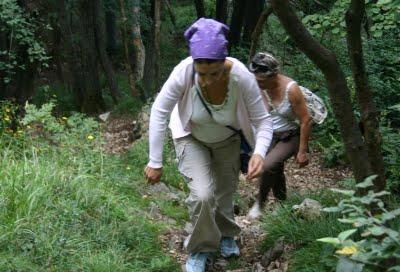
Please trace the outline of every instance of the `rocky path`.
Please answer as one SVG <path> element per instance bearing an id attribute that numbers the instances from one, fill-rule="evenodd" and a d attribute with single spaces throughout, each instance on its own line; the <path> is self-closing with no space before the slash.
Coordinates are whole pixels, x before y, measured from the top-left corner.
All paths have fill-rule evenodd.
<path id="1" fill-rule="evenodd" d="M 257 183 L 247 181 L 242 177 L 240 181 L 237 198 L 242 201 L 235 211 L 237 224 L 243 229 L 237 240 L 241 249 L 241 258 L 234 260 L 227 260 L 217 257 L 210 271 L 244 272 L 248 271 L 257 272 L 266 271 L 283 272 L 287 271 L 288 262 L 281 257 L 273 261 L 267 265 L 263 262 L 262 255 L 258 250 L 258 245 L 265 235 L 262 229 L 259 221 L 250 221 L 246 216 L 249 207 L 254 201 L 254 195 L 257 190 Z M 322 168 L 323 154 L 316 152 L 312 152 L 311 162 L 307 167 L 299 169 L 293 160 L 289 160 L 285 168 L 289 192 L 294 191 L 299 192 L 324 188 L 335 187 L 335 182 L 351 176 L 348 168 Z M 109 118 L 107 116 L 104 127 L 104 135 L 106 142 L 106 151 L 114 154 L 122 152 L 130 148 L 135 139 L 146 133 L 146 126 L 140 127 L 137 122 L 130 117 Z M 166 217 L 162 215 L 157 205 L 153 203 L 149 209 L 147 216 L 155 220 L 162 220 L 171 226 L 160 238 L 163 247 L 166 253 L 174 257 L 183 267 L 187 257 L 186 253 L 183 249 L 183 241 L 189 230 L 190 226 L 188 223 L 184 229 L 177 225 L 175 220 Z M 165 197 L 174 201 L 184 201 L 185 195 L 184 193 L 174 188 L 170 188 L 164 184 L 159 184 L 155 186 L 145 186 L 142 193 L 144 197 L 151 195 L 154 197 Z M 266 209 L 272 209 L 275 200 L 271 196 Z M 235 262 L 235 270 L 230 270 L 230 262 Z M 290 246 L 284 245 L 281 250 L 286 251 L 290 250 Z M 146 117 L 141 116 L 142 122 Z"/>

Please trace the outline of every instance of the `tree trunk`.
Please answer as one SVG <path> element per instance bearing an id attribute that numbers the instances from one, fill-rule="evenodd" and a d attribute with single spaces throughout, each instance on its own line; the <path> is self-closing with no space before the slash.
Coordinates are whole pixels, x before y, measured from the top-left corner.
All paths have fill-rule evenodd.
<path id="1" fill-rule="evenodd" d="M 246 3 L 244 26 L 243 32 L 242 41 L 247 44 L 250 44 L 251 40 L 251 35 L 253 32 L 259 19 L 264 7 L 264 0 L 247 0 Z"/>
<path id="2" fill-rule="evenodd" d="M 141 35 L 140 22 L 139 17 L 140 19 L 140 0 L 133 0 L 132 21 L 132 31 L 134 51 L 134 72 L 135 80 L 138 81 L 142 80 L 144 71 L 145 57 L 145 49 L 142 40 Z"/>
<path id="3" fill-rule="evenodd" d="M 232 16 L 231 21 L 229 36 L 229 49 L 233 47 L 238 45 L 240 42 L 243 24 L 246 4 L 246 0 L 234 0 L 233 12 Z"/>
<path id="4" fill-rule="evenodd" d="M 365 13 L 365 4 L 364 0 L 352 0 L 349 8 L 346 13 L 347 37 L 347 42 L 351 63 L 351 67 L 354 80 L 356 93 L 361 111 L 361 119 L 364 131 L 364 139 L 368 152 L 368 158 L 373 172 L 379 176 L 374 181 L 374 189 L 377 191 L 382 191 L 385 187 L 385 173 L 383 157 L 381 153 L 381 143 L 382 139 L 379 130 L 379 123 L 378 121 L 379 113 L 373 101 L 372 94 L 369 86 L 364 64 L 361 33 L 362 20 Z"/>
<path id="5" fill-rule="evenodd" d="M 217 0 L 216 3 L 216 20 L 222 23 L 226 24 L 228 15 L 228 0 Z"/>
<path id="6" fill-rule="evenodd" d="M 370 165 L 367 159 L 368 154 L 361 135 L 352 107 L 349 91 L 344 74 L 334 54 L 323 46 L 313 38 L 296 15 L 288 0 L 270 0 L 275 13 L 288 34 L 298 47 L 323 73 L 326 80 L 330 98 L 335 116 L 338 121 L 341 135 L 345 146 L 356 181 L 359 182 L 372 173 Z"/>
<path id="7" fill-rule="evenodd" d="M 160 8 L 161 0 L 152 0 L 152 5 L 150 13 L 150 17 L 152 18 L 152 26 L 151 31 L 147 32 L 146 56 L 145 58 L 144 75 L 145 75 L 143 80 L 144 90 L 144 94 L 145 98 L 150 98 L 153 94 L 157 90 L 159 82 L 159 71 L 160 41 Z"/>
<path id="8" fill-rule="evenodd" d="M 98 55 L 101 64 L 109 85 L 111 97 L 112 97 L 114 104 L 118 104 L 118 103 L 122 96 L 118 88 L 118 87 L 113 67 L 109 58 L 106 52 L 104 37 L 105 33 L 103 32 L 104 26 L 101 20 L 100 15 L 100 7 L 98 2 L 95 7 L 94 14 L 94 30 L 95 42 Z"/>
<path id="9" fill-rule="evenodd" d="M 205 17 L 205 12 L 204 1 L 202 0 L 194 0 L 195 8 L 196 8 L 197 18 L 200 18 Z"/>
<path id="10" fill-rule="evenodd" d="M 154 79 L 155 83 L 155 87 L 157 90 L 159 86 L 160 74 L 160 69 L 159 65 L 160 57 L 160 52 L 161 34 L 160 36 L 161 30 L 161 12 L 162 0 L 155 0 L 154 3 L 155 7 L 154 8 L 154 23 L 155 21 L 154 28 L 154 45 L 155 51 L 154 49 L 155 57 L 155 67 L 154 65 L 155 73 L 155 77 Z"/>
<path id="11" fill-rule="evenodd" d="M 83 101 L 85 90 L 85 84 L 82 72 L 80 72 L 82 68 L 79 57 L 80 50 L 74 39 L 71 27 L 69 23 L 67 10 L 66 5 L 66 0 L 57 0 L 56 5 L 57 12 L 60 30 L 61 32 L 61 37 L 65 47 L 67 55 L 66 61 L 68 65 L 69 75 L 70 73 L 69 79 L 72 83 L 72 87 L 75 98 L 77 105 L 81 106 L 81 101 Z"/>
<path id="12" fill-rule="evenodd" d="M 264 25 L 268 19 L 268 17 L 272 14 L 273 10 L 271 6 L 268 6 L 261 14 L 252 34 L 252 39 L 250 48 L 249 53 L 249 62 L 250 64 L 251 60 L 255 54 L 257 49 L 259 39 L 262 33 L 262 30 Z"/>
<path id="13" fill-rule="evenodd" d="M 128 74 L 128 77 L 131 95 L 134 97 L 139 97 L 139 94 L 136 87 L 135 83 L 135 79 L 132 68 L 130 64 L 130 61 L 128 34 L 127 24 L 128 18 L 126 17 L 125 6 L 124 0 L 119 1 L 120 5 L 120 9 L 122 18 L 121 17 L 122 23 L 122 38 L 124 49 L 125 63 L 125 67 Z"/>
<path id="14" fill-rule="evenodd" d="M 112 0 L 112 4 L 106 5 L 105 10 L 105 17 L 106 37 L 106 49 L 109 56 L 113 56 L 115 54 L 117 45 L 116 46 L 117 35 L 116 27 L 117 29 L 115 11 L 117 7 L 114 2 Z"/>
<path id="15" fill-rule="evenodd" d="M 81 56 L 82 70 L 80 71 L 83 75 L 85 83 L 84 97 L 80 104 L 83 112 L 96 114 L 105 110 L 105 105 L 102 97 L 101 90 L 97 59 L 98 55 L 96 51 L 95 22 L 95 10 L 98 9 L 99 0 L 81 0 L 79 3 L 79 11 L 81 27 L 81 40 L 80 44 L 81 48 Z"/>

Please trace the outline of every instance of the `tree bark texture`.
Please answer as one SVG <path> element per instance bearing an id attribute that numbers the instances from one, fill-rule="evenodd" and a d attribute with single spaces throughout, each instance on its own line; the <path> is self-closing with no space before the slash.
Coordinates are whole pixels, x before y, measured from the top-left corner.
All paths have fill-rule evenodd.
<path id="1" fill-rule="evenodd" d="M 359 182 L 372 173 L 368 160 L 366 160 L 368 154 L 361 135 L 352 107 L 350 96 L 350 92 L 346 83 L 344 74 L 340 67 L 335 55 L 315 40 L 297 17 L 288 0 L 270 0 L 275 13 L 288 34 L 298 47 L 323 73 L 326 80 L 330 99 L 335 116 L 339 124 L 340 131 L 355 178 Z"/>
<path id="2" fill-rule="evenodd" d="M 143 82 L 144 88 L 144 96 L 146 99 L 151 97 L 155 93 L 158 88 L 159 80 L 159 69 L 160 47 L 160 16 L 161 0 L 152 0 L 152 5 L 149 18 L 150 16 L 152 20 L 152 30 L 146 33 L 147 35 L 146 51 Z"/>
<path id="3" fill-rule="evenodd" d="M 105 34 L 103 30 L 104 26 L 100 17 L 100 6 L 98 2 L 95 7 L 94 14 L 94 28 L 95 42 L 98 55 L 103 70 L 109 86 L 111 96 L 113 100 L 114 104 L 119 104 L 118 103 L 122 96 L 118 87 L 116 78 L 112 64 L 106 51 L 106 45 L 105 47 L 106 42 L 104 38 Z"/>
<path id="4" fill-rule="evenodd" d="M 229 36 L 229 49 L 233 47 L 238 45 L 240 43 L 243 25 L 246 4 L 246 0 L 234 0 L 233 11 L 231 21 Z"/>
<path id="5" fill-rule="evenodd" d="M 105 7 L 105 18 L 106 38 L 106 48 L 108 55 L 113 56 L 116 51 L 117 45 L 116 46 L 117 37 L 117 33 L 116 29 L 117 29 L 115 12 L 116 6 L 114 5 L 110 5 Z"/>
<path id="6" fill-rule="evenodd" d="M 61 34 L 61 37 L 65 47 L 68 56 L 66 59 L 70 76 L 69 75 L 69 79 L 72 83 L 72 87 L 75 98 L 77 105 L 81 106 L 81 101 L 83 101 L 85 89 L 83 74 L 79 71 L 82 69 L 79 57 L 80 51 L 79 47 L 73 38 L 73 34 L 68 18 L 68 12 L 66 6 L 66 0 L 57 0 L 56 5 L 57 12 Z"/>
<path id="7" fill-rule="evenodd" d="M 226 24 L 228 15 L 228 0 L 216 0 L 216 20 L 222 23 Z"/>
<path id="8" fill-rule="evenodd" d="M 121 17 L 122 22 L 121 29 L 123 46 L 124 50 L 125 63 L 125 67 L 128 74 L 129 85 L 130 87 L 130 92 L 133 97 L 139 97 L 139 95 L 135 82 L 135 77 L 132 68 L 130 64 L 129 44 L 128 37 L 128 26 L 127 28 L 128 19 L 126 15 L 125 6 L 125 0 L 120 0 L 119 2 L 120 6 L 120 10 L 122 18 Z"/>
<path id="9" fill-rule="evenodd" d="M 95 25 L 95 11 L 100 3 L 99 0 L 81 0 L 79 3 L 79 9 L 81 37 L 80 43 L 81 51 L 81 57 L 82 68 L 80 72 L 83 76 L 85 84 L 84 95 L 80 105 L 83 112 L 96 114 L 105 110 L 105 105 L 102 97 L 99 74 L 96 48 Z"/>
<path id="10" fill-rule="evenodd" d="M 368 158 L 373 172 L 379 176 L 374 181 L 374 189 L 377 191 L 382 191 L 385 187 L 385 173 L 383 157 L 381 151 L 381 144 L 382 138 L 379 131 L 379 113 L 373 101 L 373 96 L 369 86 L 364 64 L 362 42 L 361 32 L 363 16 L 365 13 L 365 0 L 352 0 L 349 8 L 346 13 L 347 37 L 347 42 L 351 64 L 351 67 L 354 80 L 356 93 L 361 111 L 361 119 L 364 131 L 364 139 L 368 152 Z"/>
<path id="11" fill-rule="evenodd" d="M 205 12 L 204 1 L 202 0 L 194 0 L 195 7 L 197 16 L 197 18 L 200 18 L 205 17 Z"/>
<path id="12" fill-rule="evenodd" d="M 273 10 L 271 6 L 268 6 L 261 14 L 257 23 L 253 31 L 251 38 L 251 44 L 249 52 L 249 63 L 255 54 L 258 46 L 258 42 L 260 37 L 262 33 L 262 30 L 270 15 L 272 14 Z"/>
<path id="13" fill-rule="evenodd" d="M 140 0 L 133 0 L 132 13 L 132 30 L 134 54 L 134 72 L 135 81 L 139 81 L 143 78 L 145 59 L 145 49 L 142 41 L 140 23 Z"/>
<path id="14" fill-rule="evenodd" d="M 246 3 L 244 26 L 243 32 L 242 41 L 247 44 L 250 44 L 251 40 L 251 34 L 253 33 L 254 29 L 256 26 L 264 7 L 264 0 L 247 0 Z"/>

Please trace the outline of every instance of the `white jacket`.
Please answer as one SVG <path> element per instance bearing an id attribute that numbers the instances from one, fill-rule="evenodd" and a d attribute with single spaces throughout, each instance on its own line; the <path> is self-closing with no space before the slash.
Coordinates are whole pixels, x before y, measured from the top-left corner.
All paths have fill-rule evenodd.
<path id="1" fill-rule="evenodd" d="M 180 138 L 190 134 L 191 130 L 190 121 L 193 109 L 190 98 L 189 91 L 193 84 L 193 59 L 190 56 L 182 61 L 175 67 L 154 101 L 151 112 L 149 128 L 149 156 L 150 160 L 148 166 L 154 168 L 162 168 L 162 157 L 163 145 L 168 116 L 172 113 L 169 126 L 172 132 L 173 139 Z M 235 58 L 227 57 L 233 63 L 230 74 L 229 88 L 238 88 L 238 100 L 237 115 L 239 127 L 236 129 L 241 129 L 247 140 L 254 149 L 253 154 L 259 154 L 264 158 L 270 144 L 272 137 L 273 127 L 272 120 L 262 100 L 260 90 L 253 74 L 249 72 L 245 65 Z M 255 138 L 253 132 L 253 127 L 255 131 Z"/>

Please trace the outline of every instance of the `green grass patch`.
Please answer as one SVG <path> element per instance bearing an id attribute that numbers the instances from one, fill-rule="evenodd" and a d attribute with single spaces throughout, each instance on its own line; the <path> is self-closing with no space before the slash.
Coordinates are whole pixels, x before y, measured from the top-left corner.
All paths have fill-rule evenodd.
<path id="1" fill-rule="evenodd" d="M 346 229 L 347 226 L 337 221 L 339 215 L 325 213 L 320 217 L 313 219 L 303 219 L 296 216 L 291 212 L 291 207 L 296 204 L 300 204 L 304 198 L 308 197 L 317 200 L 324 206 L 333 206 L 338 200 L 338 196 L 328 191 L 319 191 L 321 192 L 309 193 L 306 195 L 294 194 L 281 206 L 276 208 L 274 212 L 267 214 L 263 220 L 263 228 L 267 234 L 262 246 L 262 250 L 264 251 L 271 247 L 280 237 L 284 237 L 284 241 L 294 246 L 296 248 L 289 253 L 289 271 L 331 271 L 332 266 L 336 263 L 335 259 L 330 257 L 334 251 L 333 247 L 316 241 L 317 239 L 328 236 L 335 236 L 342 231 Z"/>
<path id="2" fill-rule="evenodd" d="M 51 140 L 43 138 L 32 139 L 27 137 L 16 139 L 0 137 L 0 271 L 179 271 L 179 265 L 162 251 L 158 236 L 164 229 L 164 223 L 148 220 L 145 212 L 148 208 L 149 200 L 143 199 L 139 190 L 146 185 L 143 175 L 143 168 L 147 160 L 147 143 L 143 141 L 133 147 L 132 151 L 125 157 L 113 156 L 104 154 L 101 149 L 102 142 L 97 131 L 87 131 L 88 127 L 78 125 L 82 131 L 72 129 L 64 131 L 65 138 L 52 137 Z M 181 220 L 186 217 L 181 208 L 162 204 L 167 207 L 162 212 Z M 95 136 L 93 140 L 87 138 L 88 133 Z"/>

